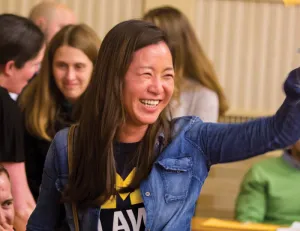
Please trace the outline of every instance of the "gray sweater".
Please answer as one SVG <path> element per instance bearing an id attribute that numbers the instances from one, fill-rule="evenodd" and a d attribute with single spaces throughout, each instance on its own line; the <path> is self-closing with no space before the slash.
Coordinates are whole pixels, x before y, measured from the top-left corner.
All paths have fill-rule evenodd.
<path id="1" fill-rule="evenodd" d="M 201 118 L 205 122 L 217 122 L 219 114 L 219 101 L 217 93 L 205 87 L 198 82 L 189 78 L 184 78 L 181 87 L 181 93 L 179 98 L 179 102 L 173 99 L 170 104 L 171 113 L 173 118 L 185 116 L 197 116 Z"/>

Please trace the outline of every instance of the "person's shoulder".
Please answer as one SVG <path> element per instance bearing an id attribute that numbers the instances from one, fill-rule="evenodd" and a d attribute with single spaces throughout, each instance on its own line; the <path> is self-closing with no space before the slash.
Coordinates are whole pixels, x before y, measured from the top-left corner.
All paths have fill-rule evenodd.
<path id="1" fill-rule="evenodd" d="M 2 115 L 2 119 L 4 123 L 8 126 L 16 126 L 17 123 L 19 125 L 22 120 L 22 115 L 21 110 L 18 105 L 17 102 L 12 99 L 6 89 L 0 87 L 0 112 Z"/>
<path id="2" fill-rule="evenodd" d="M 182 81 L 183 89 L 191 89 L 195 91 L 196 92 L 204 94 L 212 95 L 216 95 L 218 94 L 214 91 L 208 88 L 203 85 L 198 81 L 194 79 L 185 77 Z"/>
<path id="3" fill-rule="evenodd" d="M 9 95 L 8 91 L 4 88 L 0 87 L 0 101 L 3 102 L 14 102 Z"/>
<path id="4" fill-rule="evenodd" d="M 199 117 L 195 116 L 184 116 L 175 118 L 171 121 L 172 129 L 172 135 L 175 136 L 182 131 L 186 131 L 197 124 L 201 124 L 203 123 L 201 119 Z"/>
<path id="5" fill-rule="evenodd" d="M 67 128 L 65 128 L 57 132 L 53 140 L 55 143 L 55 144 L 57 151 L 58 151 L 67 147 L 68 136 L 69 128 L 68 126 Z"/>
<path id="6" fill-rule="evenodd" d="M 265 159 L 260 161 L 260 162 L 254 164 L 253 167 L 258 167 L 256 168 L 264 167 L 272 165 L 279 163 L 277 162 L 282 158 L 280 157 L 269 157 Z"/>
<path id="7" fill-rule="evenodd" d="M 193 124 L 196 123 L 202 122 L 202 121 L 199 117 L 195 116 L 183 116 L 181 117 L 173 118 L 171 122 L 174 126 L 176 126 L 185 127 Z"/>
<path id="8" fill-rule="evenodd" d="M 281 157 L 268 157 L 268 158 L 254 164 L 249 168 L 244 178 L 243 182 L 248 182 L 254 180 L 257 182 L 264 183 L 272 181 L 277 179 L 282 173 L 280 169 L 282 168 L 281 163 Z"/>
<path id="9" fill-rule="evenodd" d="M 181 92 L 184 95 L 182 96 L 186 95 L 190 96 L 191 94 L 198 99 L 202 99 L 206 101 L 206 100 L 210 101 L 214 100 L 218 100 L 218 96 L 216 92 L 202 85 L 200 82 L 190 78 L 184 78 L 183 82 L 182 86 L 183 85 Z"/>
<path id="10" fill-rule="evenodd" d="M 4 88 L 0 86 L 0 96 L 4 95 L 8 95 L 8 93 L 7 89 Z"/>
<path id="11" fill-rule="evenodd" d="M 249 171 L 254 172 L 267 174 L 269 172 L 274 173 L 274 169 L 278 167 L 277 166 L 281 164 L 281 157 L 269 157 L 265 159 L 252 165 Z"/>
<path id="12" fill-rule="evenodd" d="M 58 131 L 55 136 L 55 139 L 59 139 L 66 136 L 68 133 L 70 128 L 69 127 L 65 127 L 67 128 L 64 128 Z"/>

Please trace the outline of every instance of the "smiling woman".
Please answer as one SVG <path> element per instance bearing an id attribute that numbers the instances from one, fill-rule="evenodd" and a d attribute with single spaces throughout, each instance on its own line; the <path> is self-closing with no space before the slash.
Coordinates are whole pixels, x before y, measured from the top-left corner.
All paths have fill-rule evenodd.
<path id="1" fill-rule="evenodd" d="M 165 42 L 160 42 L 143 48 L 142 48 L 134 53 L 133 58 L 124 79 L 124 87 L 123 91 L 124 97 L 124 108 L 127 113 L 126 120 L 126 125 L 124 124 L 120 130 L 119 137 L 119 141 L 127 143 L 140 141 L 145 133 L 149 124 L 153 124 L 167 105 L 173 93 L 174 87 L 174 72 L 171 52 Z M 137 134 L 135 126 L 141 126 Z"/>
<path id="2" fill-rule="evenodd" d="M 64 45 L 59 47 L 55 53 L 53 61 L 53 74 L 56 85 L 61 92 L 64 96 L 67 101 L 73 104 L 77 101 L 80 96 L 84 93 L 90 81 L 91 76 L 93 69 L 93 63 L 85 53 L 81 50 L 68 45 Z"/>
<path id="3" fill-rule="evenodd" d="M 23 110 L 26 127 L 25 144 L 26 166 L 27 175 L 30 188 L 35 198 L 38 198 L 45 158 L 51 141 L 57 131 L 77 121 L 79 116 L 74 114 L 73 108 L 77 107 L 80 114 L 80 103 L 79 99 L 84 93 L 89 85 L 94 64 L 96 63 L 97 54 L 100 46 L 100 40 L 94 31 L 83 23 L 79 25 L 70 25 L 65 27 L 55 35 L 49 44 L 42 63 L 41 69 L 37 76 L 33 79 L 22 93 L 19 99 L 19 104 Z"/>
<path id="4" fill-rule="evenodd" d="M 64 200 L 70 230 L 113 231 L 121 230 L 188 231 L 198 197 L 211 165 L 249 158 L 264 152 L 292 144 L 300 137 L 300 82 L 300 68 L 291 72 L 285 83 L 286 100 L 274 116 L 256 120 L 242 124 L 203 123 L 198 117 L 180 117 L 171 121 L 167 119 L 164 110 L 168 107 L 174 88 L 174 57 L 164 32 L 152 23 L 136 20 L 129 20 L 116 25 L 105 37 L 100 49 L 95 70 L 85 96 L 79 125 L 64 129 L 57 133 L 50 147 L 46 160 L 40 195 L 36 208 L 29 219 L 27 231 L 53 230 L 58 221 L 57 217 L 52 215 L 59 211 L 58 201 Z"/>

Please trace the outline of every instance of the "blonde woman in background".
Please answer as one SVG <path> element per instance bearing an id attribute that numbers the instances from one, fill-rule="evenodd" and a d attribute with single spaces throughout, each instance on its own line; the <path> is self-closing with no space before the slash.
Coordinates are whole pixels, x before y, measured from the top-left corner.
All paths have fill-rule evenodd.
<path id="1" fill-rule="evenodd" d="M 171 117 L 176 117 L 192 115 L 199 116 L 204 122 L 217 122 L 219 115 L 223 115 L 228 108 L 227 102 L 224 93 L 211 63 L 205 54 L 199 42 L 193 29 L 185 15 L 177 9 L 167 6 L 165 7 L 155 8 L 146 13 L 143 18 L 145 20 L 154 23 L 164 31 L 169 39 L 172 52 L 176 58 L 175 63 L 175 90 L 173 99 L 170 104 L 171 113 Z"/>
<path id="2" fill-rule="evenodd" d="M 60 30 L 51 41 L 42 63 L 41 69 L 37 77 L 33 79 L 20 96 L 19 103 L 24 114 L 26 128 L 25 143 L 26 169 L 29 185 L 36 201 L 39 194 L 39 189 L 41 182 L 45 158 L 50 144 L 56 132 L 63 128 L 67 127 L 77 121 L 78 115 L 74 114 L 74 107 L 79 108 L 79 99 L 84 93 L 89 84 L 94 66 L 96 62 L 98 50 L 100 47 L 100 40 L 97 35 L 91 28 L 83 24 L 78 25 L 69 25 Z"/>

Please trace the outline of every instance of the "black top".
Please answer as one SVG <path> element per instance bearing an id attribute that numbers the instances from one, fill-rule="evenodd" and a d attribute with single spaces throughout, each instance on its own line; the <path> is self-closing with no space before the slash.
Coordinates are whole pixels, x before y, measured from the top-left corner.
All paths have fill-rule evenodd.
<path id="1" fill-rule="evenodd" d="M 100 219 L 101 231 L 129 230 L 145 230 L 145 224 L 146 214 L 143 201 L 140 193 L 139 188 L 133 192 L 120 194 L 118 193 L 114 199 L 107 202 L 101 206 Z M 129 184 L 133 177 L 135 172 L 135 166 L 134 155 L 137 149 L 139 143 L 116 143 L 114 146 L 114 158 L 115 156 L 117 174 L 116 185 L 117 189 L 121 187 L 125 187 Z"/>
<path id="2" fill-rule="evenodd" d="M 44 165 L 45 159 L 51 142 L 37 137 L 32 135 L 25 131 L 25 149 L 26 163 L 25 161 L 27 178 L 29 187 L 36 201 L 39 195 L 39 189 L 41 184 Z M 61 105 L 57 113 L 56 118 L 55 130 L 53 135 L 54 137 L 55 133 L 64 128 L 70 126 L 74 122 L 72 118 L 72 106 L 68 103 L 65 100 Z"/>
<path id="3" fill-rule="evenodd" d="M 4 88 L 0 87 L 0 147 L 0 162 L 24 162 L 25 158 L 24 157 L 24 127 L 21 112 L 17 104 L 9 95 L 8 91 Z"/>

